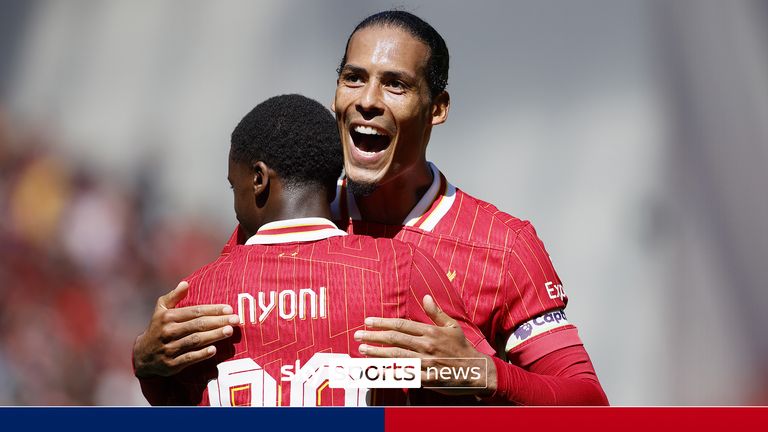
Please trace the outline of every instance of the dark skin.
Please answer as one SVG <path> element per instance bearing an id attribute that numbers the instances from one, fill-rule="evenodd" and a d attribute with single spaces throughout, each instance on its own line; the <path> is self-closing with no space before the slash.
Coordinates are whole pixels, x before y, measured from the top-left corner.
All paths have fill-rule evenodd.
<path id="1" fill-rule="evenodd" d="M 374 191 L 368 194 L 356 194 L 355 199 L 363 221 L 400 225 L 434 180 L 425 158 L 432 127 L 446 122 L 451 100 L 447 92 L 432 96 L 428 87 L 426 70 L 429 47 L 404 31 L 395 27 L 374 25 L 360 30 L 352 36 L 346 54 L 347 64 L 340 73 L 332 109 L 335 113 L 343 147 L 347 179 L 352 183 L 376 188 L 361 188 Z M 440 366 L 462 366 L 461 358 L 480 358 L 485 357 L 470 346 L 454 320 L 440 311 L 427 295 L 423 300 L 424 309 L 436 325 L 430 325 L 406 320 L 370 317 L 365 320 L 368 329 L 355 335 L 355 339 L 360 342 L 360 352 L 371 357 L 420 357 L 424 368 L 441 356 Z M 216 351 L 204 351 L 215 341 L 227 337 L 227 325 L 213 319 L 182 338 L 198 337 L 190 343 L 188 353 L 205 352 L 206 359 Z M 488 359 L 487 382 L 441 381 L 442 386 L 474 387 L 466 390 L 482 397 L 493 392 L 497 383 L 497 373 L 494 362 Z M 154 356 L 144 347 L 162 344 L 136 341 L 134 356 L 150 359 L 144 365 L 146 370 L 166 370 L 167 366 L 152 365 L 152 359 L 165 360 L 169 357 Z M 177 370 L 200 359 L 197 355 L 183 355 L 175 357 Z M 214 306 L 212 318 L 223 313 Z M 582 398 L 571 402 L 578 405 L 587 399 Z M 155 334 L 144 339 L 154 340 L 159 337 Z M 168 344 L 175 343 L 167 332 Z M 423 386 L 434 384 L 423 379 Z M 210 309 L 197 309 L 200 314 Z"/>
<path id="2" fill-rule="evenodd" d="M 426 159 L 426 150 L 433 126 L 441 124 L 447 120 L 451 99 L 446 91 L 432 98 L 426 76 L 429 47 L 401 29 L 375 26 L 359 30 L 351 37 L 347 52 L 347 62 L 340 72 L 332 109 L 335 113 L 344 152 L 345 172 L 349 180 L 363 184 L 376 184 L 376 190 L 368 196 L 355 196 L 363 220 L 387 224 L 400 224 L 431 185 L 433 178 Z M 387 146 L 375 152 L 366 151 L 355 132 L 358 127 L 373 128 L 386 138 Z"/>
<path id="3" fill-rule="evenodd" d="M 377 184 L 376 190 L 369 196 L 355 198 L 363 220 L 391 224 L 400 224 L 432 183 L 432 174 L 426 162 L 426 150 L 433 126 L 441 124 L 447 120 L 451 100 L 447 92 L 431 97 L 426 77 L 426 59 L 430 50 L 425 44 L 400 29 L 376 26 L 361 30 L 353 35 L 347 53 L 347 64 L 340 74 L 332 109 L 336 114 L 344 152 L 346 174 L 349 179 L 365 184 Z M 160 299 L 148 331 L 137 339 L 134 351 L 137 376 L 172 375 L 185 367 L 213 356 L 216 350 L 211 344 L 232 335 L 231 326 L 222 317 L 232 311 L 223 305 L 203 306 L 182 315 L 195 317 L 190 325 L 171 320 L 166 310 L 178 303 L 186 291 L 178 288 Z M 434 357 L 484 357 L 471 347 L 453 319 L 442 313 L 430 299 L 424 299 L 424 307 L 436 326 L 401 319 L 371 318 L 370 328 L 377 331 L 365 331 L 357 336 L 366 357 L 419 357 L 425 360 Z M 358 152 L 351 133 L 357 127 L 370 127 L 389 138 L 386 148 L 373 155 Z M 496 372 L 493 363 L 489 361 L 488 388 L 479 391 L 483 394 L 495 388 Z M 314 208 L 311 215 L 330 217 L 326 201 L 321 208 Z M 311 196 L 292 201 L 298 207 L 306 205 Z M 254 178 L 254 193 L 258 188 L 258 178 Z M 269 190 L 270 177 L 264 187 Z M 283 212 L 301 210 L 285 208 Z M 230 181 L 235 180 L 230 169 Z M 382 343 L 384 347 L 369 346 Z M 423 361 L 424 368 L 431 363 Z"/>
<path id="4" fill-rule="evenodd" d="M 216 348 L 212 344 L 233 335 L 233 325 L 239 324 L 239 317 L 232 314 L 233 310 L 230 305 L 205 305 L 174 308 L 178 303 L 185 298 L 189 287 L 188 283 L 183 281 L 175 289 L 159 298 L 147 329 L 136 339 L 133 350 L 133 360 L 136 377 L 147 378 L 159 376 L 164 377 L 175 375 L 186 367 L 215 356 Z"/>
<path id="5" fill-rule="evenodd" d="M 432 127 L 446 122 L 450 106 L 450 97 L 446 91 L 431 98 L 426 75 L 429 47 L 402 29 L 385 26 L 375 26 L 359 30 L 352 36 L 346 53 L 348 62 L 341 71 L 332 108 L 335 112 L 345 155 L 345 172 L 349 180 L 378 186 L 369 196 L 356 196 L 355 200 L 363 220 L 388 224 L 400 224 L 427 190 L 433 179 L 426 160 L 426 150 Z M 424 299 L 423 306 L 436 326 L 402 319 L 371 317 L 365 323 L 372 331 L 358 331 L 354 337 L 362 343 L 358 351 L 369 357 L 422 357 L 422 370 L 431 365 L 435 357 L 454 358 L 441 360 L 441 365 L 455 367 L 466 366 L 460 358 L 480 358 L 485 357 L 467 343 L 455 320 L 443 313 L 431 299 Z M 356 140 L 355 129 L 361 126 L 370 126 L 390 139 L 386 148 L 371 156 Z M 494 362 L 488 361 L 487 388 L 481 389 L 479 383 L 449 382 L 443 380 L 440 384 L 448 386 L 473 386 L 461 392 L 485 395 L 495 390 L 497 377 Z M 423 380 L 424 387 L 438 384 Z"/>
<path id="6" fill-rule="evenodd" d="M 378 331 L 358 330 L 354 336 L 356 341 L 381 344 L 386 346 L 374 346 L 363 343 L 358 348 L 359 352 L 369 357 L 390 358 L 422 358 L 422 387 L 439 387 L 443 386 L 466 387 L 462 389 L 434 389 L 443 394 L 474 394 L 480 396 L 487 396 L 493 394 L 497 387 L 497 377 L 494 363 L 485 355 L 480 353 L 470 344 L 456 321 L 440 309 L 430 296 L 425 296 L 422 301 L 426 313 L 435 325 L 431 325 L 399 318 L 366 318 L 365 323 L 367 327 Z M 465 368 L 478 365 L 487 368 L 481 379 L 486 381 L 476 382 L 470 380 L 450 382 L 443 378 L 436 380 L 434 375 L 430 378 L 425 371 L 429 367 Z M 477 361 L 485 358 L 488 361 Z"/>
<path id="7" fill-rule="evenodd" d="M 175 375 L 186 367 L 213 357 L 216 353 L 215 342 L 228 338 L 234 333 L 233 326 L 239 324 L 239 318 L 228 304 L 203 305 L 174 308 L 178 303 L 186 297 L 189 286 L 188 282 L 181 282 L 175 289 L 159 298 L 147 328 L 136 340 L 133 348 L 135 373 L 140 378 Z M 330 219 L 329 198 L 327 191 L 322 188 L 309 185 L 287 187 L 278 174 L 262 161 L 251 163 L 235 162 L 230 159 L 228 179 L 233 189 L 236 215 L 245 234 L 250 237 L 264 224 L 279 220 L 307 217 L 322 217 Z"/>

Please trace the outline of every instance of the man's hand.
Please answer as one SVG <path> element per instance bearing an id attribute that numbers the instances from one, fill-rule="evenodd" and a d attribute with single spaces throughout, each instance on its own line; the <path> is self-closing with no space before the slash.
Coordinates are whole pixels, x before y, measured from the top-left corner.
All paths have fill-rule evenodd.
<path id="1" fill-rule="evenodd" d="M 186 367 L 214 356 L 217 349 L 212 344 L 233 335 L 234 330 L 232 326 L 239 323 L 239 317 L 233 314 L 232 307 L 224 304 L 191 306 L 173 309 L 186 296 L 189 284 L 183 280 L 175 289 L 158 298 L 155 309 L 148 327 L 136 340 L 133 350 L 133 358 L 135 374 L 139 378 L 174 375 Z"/>
<path id="2" fill-rule="evenodd" d="M 436 326 L 398 318 L 366 318 L 365 325 L 379 331 L 357 331 L 354 336 L 355 340 L 365 342 L 359 346 L 359 352 L 370 357 L 395 358 L 422 358 L 422 386 L 447 394 L 468 394 L 487 395 L 493 393 L 496 387 L 496 370 L 492 360 L 475 349 L 466 338 L 457 321 L 443 312 L 428 294 L 423 300 L 423 307 Z M 457 375 L 456 371 L 467 371 L 474 367 L 480 367 L 481 374 L 466 373 Z M 462 387 L 462 389 L 442 389 L 438 387 Z M 386 347 L 371 346 L 366 343 L 382 344 Z M 442 376 L 435 371 L 443 371 Z M 447 367 L 451 369 L 450 378 Z"/>

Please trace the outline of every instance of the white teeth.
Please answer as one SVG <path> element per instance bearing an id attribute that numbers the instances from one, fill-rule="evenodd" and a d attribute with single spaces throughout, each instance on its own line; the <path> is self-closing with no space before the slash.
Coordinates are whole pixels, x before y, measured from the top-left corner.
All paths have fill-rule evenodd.
<path id="1" fill-rule="evenodd" d="M 354 131 L 361 134 L 370 135 L 385 135 L 376 129 L 368 126 L 367 126 L 355 126 Z"/>

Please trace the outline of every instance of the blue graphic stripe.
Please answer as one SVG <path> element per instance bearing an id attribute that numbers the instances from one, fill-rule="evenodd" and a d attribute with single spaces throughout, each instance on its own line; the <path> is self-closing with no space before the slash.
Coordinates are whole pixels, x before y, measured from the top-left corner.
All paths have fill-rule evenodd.
<path id="1" fill-rule="evenodd" d="M 349 431 L 384 432 L 384 408 L 378 408 L 214 408 L 156 408 L 54 407 L 0 407 L 0 424 L 3 430 L 44 431 L 62 430 L 110 432 L 127 431 L 133 432 L 158 431 L 250 431 L 310 431 L 314 432 L 327 431 L 340 432 Z"/>

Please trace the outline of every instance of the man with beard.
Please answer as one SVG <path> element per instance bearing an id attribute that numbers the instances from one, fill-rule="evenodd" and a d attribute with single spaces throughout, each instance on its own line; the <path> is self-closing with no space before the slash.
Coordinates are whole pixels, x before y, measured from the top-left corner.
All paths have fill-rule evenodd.
<path id="1" fill-rule="evenodd" d="M 441 392 L 470 394 L 470 399 L 434 393 L 420 393 L 426 398 L 419 403 L 453 404 L 477 401 L 492 404 L 543 405 L 604 405 L 608 402 L 574 325 L 568 322 L 564 309 L 568 300 L 548 255 L 531 224 L 511 216 L 451 185 L 437 168 L 425 159 L 432 127 L 446 121 L 450 105 L 447 86 L 449 55 L 443 38 L 428 23 L 405 11 L 385 11 L 364 19 L 351 34 L 340 67 L 334 106 L 343 148 L 346 177 L 338 190 L 334 211 L 341 228 L 351 233 L 393 238 L 417 245 L 436 259 L 463 298 L 468 315 L 497 350 L 483 388 L 475 379 L 447 381 L 438 379 L 422 381 L 427 385 L 464 388 Z M 358 331 L 354 338 L 361 342 L 360 353 L 373 357 L 421 357 L 424 365 L 461 366 L 455 358 L 478 357 L 478 352 L 449 333 L 452 324 L 430 325 L 399 319 L 370 317 L 366 323 L 373 331 Z M 135 346 L 134 357 L 137 370 L 155 370 L 162 374 L 171 374 L 180 367 L 205 359 L 204 347 L 223 336 L 217 324 L 223 316 L 204 317 L 206 334 L 183 355 L 169 358 L 160 348 L 163 344 L 151 343 L 157 350 L 148 349 L 146 341 Z M 174 306 L 174 292 L 158 300 L 168 307 Z M 190 324 L 190 334 L 201 332 Z"/>
<path id="2" fill-rule="evenodd" d="M 173 322 L 173 315 L 206 303 L 225 303 L 236 312 L 239 319 L 226 329 L 233 336 L 214 344 L 214 360 L 194 364 L 170 378 L 140 380 L 147 400 L 156 405 L 267 406 L 342 406 L 401 405 L 420 390 L 405 392 L 400 389 L 330 388 L 328 382 L 336 371 L 332 365 L 362 356 L 353 337 L 356 330 L 365 328 L 366 312 L 429 323 L 455 324 L 452 331 L 474 349 L 494 354 L 483 335 L 468 318 L 460 298 L 439 266 L 432 258 L 412 245 L 396 240 L 348 234 L 331 223 L 329 203 L 335 195 L 336 181 L 342 172 L 342 154 L 333 115 L 318 102 L 296 94 L 277 96 L 260 103 L 241 120 L 232 134 L 227 176 L 232 189 L 238 228 L 218 258 L 189 275 L 187 296 L 165 316 Z M 397 369 L 391 383 L 417 382 L 418 367 L 395 360 L 388 367 Z M 477 354 L 477 366 L 487 364 L 485 355 Z"/>

